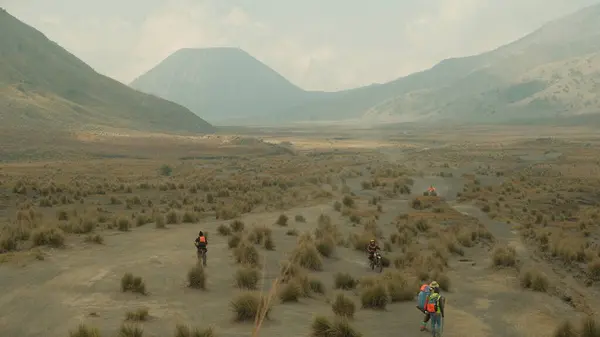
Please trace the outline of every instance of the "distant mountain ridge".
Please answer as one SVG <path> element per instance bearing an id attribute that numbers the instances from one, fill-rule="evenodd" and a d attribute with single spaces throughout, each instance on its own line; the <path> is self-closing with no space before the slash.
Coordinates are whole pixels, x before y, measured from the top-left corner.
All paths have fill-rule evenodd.
<path id="1" fill-rule="evenodd" d="M 214 132 L 214 127 L 181 105 L 150 95 L 142 93 L 96 72 L 89 66 L 49 39 L 40 32 L 18 20 L 0 8 L 0 127 L 15 128 L 68 130 L 114 128 L 163 132 Z"/>
<path id="2" fill-rule="evenodd" d="M 493 50 L 476 55 L 444 60 L 430 69 L 409 75 L 387 83 L 336 92 L 311 92 L 300 89 L 265 65 L 239 49 L 231 48 L 180 50 L 132 83 L 133 88 L 175 101 L 208 118 L 258 124 L 277 124 L 302 121 L 336 121 L 354 119 L 360 123 L 378 123 L 412 121 L 448 121 L 478 123 L 497 123 L 521 121 L 528 123 L 556 118 L 562 120 L 581 115 L 591 115 L 577 120 L 590 120 L 600 115 L 600 3 L 550 22 L 525 37 Z"/>
<path id="3" fill-rule="evenodd" d="M 184 48 L 172 54 L 153 68 L 133 81 L 130 85 L 135 89 L 162 97 L 179 103 L 209 120 L 231 119 L 267 115 L 306 101 L 311 94 L 298 87 L 270 68 L 240 49 L 236 48 L 212 48 L 202 49 Z"/>

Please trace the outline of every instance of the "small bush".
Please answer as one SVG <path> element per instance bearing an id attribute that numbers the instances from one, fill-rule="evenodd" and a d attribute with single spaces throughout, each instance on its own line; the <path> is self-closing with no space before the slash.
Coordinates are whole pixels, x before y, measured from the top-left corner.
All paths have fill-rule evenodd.
<path id="1" fill-rule="evenodd" d="M 125 319 L 129 321 L 147 321 L 149 317 L 149 312 L 148 308 L 141 308 L 134 311 L 130 311 L 126 313 L 126 317 Z"/>
<path id="2" fill-rule="evenodd" d="M 293 263 L 289 261 L 286 261 L 281 264 L 281 267 L 280 271 L 282 282 L 287 282 L 293 278 L 297 277 L 303 273 L 303 271 L 302 267 L 295 263 Z"/>
<path id="3" fill-rule="evenodd" d="M 281 300 L 283 303 L 292 302 L 298 302 L 299 298 L 302 294 L 302 290 L 300 286 L 297 282 L 293 281 L 288 283 L 282 285 L 282 286 L 279 290 L 279 296 Z"/>
<path id="4" fill-rule="evenodd" d="M 215 337 L 215 333 L 213 328 L 209 327 L 203 330 L 200 330 L 196 328 L 192 328 L 188 326 L 179 324 L 176 327 L 176 329 L 174 337 Z"/>
<path id="5" fill-rule="evenodd" d="M 89 243 L 103 244 L 104 240 L 102 236 L 98 234 L 94 234 L 96 235 L 87 235 L 84 240 Z"/>
<path id="6" fill-rule="evenodd" d="M 126 273 L 121 280 L 121 292 L 133 292 L 145 295 L 147 294 L 146 287 L 141 277 L 136 277 L 130 273 Z"/>
<path id="7" fill-rule="evenodd" d="M 227 236 L 231 234 L 232 233 L 232 229 L 229 227 L 223 224 L 221 224 L 217 227 L 217 231 L 220 235 L 225 236 Z"/>
<path id="8" fill-rule="evenodd" d="M 309 281 L 309 285 L 310 289 L 313 293 L 320 294 L 324 294 L 325 292 L 325 287 L 323 283 L 320 280 L 316 279 L 310 279 Z"/>
<path id="9" fill-rule="evenodd" d="M 365 287 L 361 292 L 361 298 L 362 308 L 377 309 L 384 310 L 389 302 L 388 295 L 386 289 L 383 284 L 378 283 L 369 287 Z"/>
<path id="10" fill-rule="evenodd" d="M 291 229 L 286 232 L 286 235 L 291 236 L 298 236 L 298 230 L 296 229 Z"/>
<path id="11" fill-rule="evenodd" d="M 288 225 L 288 218 L 285 214 L 281 214 L 277 220 L 276 223 L 278 225 L 284 227 Z"/>
<path id="12" fill-rule="evenodd" d="M 265 249 L 271 251 L 275 250 L 275 246 L 273 238 L 270 236 L 269 236 L 264 239 L 263 245 Z"/>
<path id="13" fill-rule="evenodd" d="M 172 210 L 168 212 L 167 213 L 165 217 L 166 223 L 167 224 L 178 224 L 180 223 L 180 219 L 179 216 L 176 211 Z"/>
<path id="14" fill-rule="evenodd" d="M 129 231 L 131 227 L 131 223 L 129 219 L 125 217 L 119 217 L 115 222 L 117 227 L 119 231 L 125 231 L 123 232 Z"/>
<path id="15" fill-rule="evenodd" d="M 255 317 L 264 310 L 266 309 L 265 318 L 268 318 L 271 308 L 266 308 L 266 299 L 259 294 L 252 292 L 246 292 L 238 295 L 230 304 L 232 310 L 234 314 L 234 320 L 239 322 L 250 321 L 254 321 Z"/>
<path id="16" fill-rule="evenodd" d="M 353 318 L 356 308 L 354 303 L 351 299 L 347 297 L 342 293 L 336 295 L 336 297 L 332 305 L 332 309 L 335 315 L 341 316 L 349 318 Z"/>
<path id="17" fill-rule="evenodd" d="M 336 289 L 349 290 L 353 289 L 358 285 L 358 281 L 351 276 L 351 274 L 338 272 L 334 276 L 334 288 Z"/>
<path id="18" fill-rule="evenodd" d="M 493 265 L 497 267 L 516 267 L 517 262 L 515 249 L 513 247 L 505 246 L 501 246 L 495 248 L 493 252 L 492 261 L 493 259 Z"/>
<path id="19" fill-rule="evenodd" d="M 599 337 L 600 335 L 600 324 L 592 317 L 594 316 L 586 316 L 583 320 L 581 324 L 581 328 L 580 335 L 582 337 Z"/>
<path id="20" fill-rule="evenodd" d="M 528 288 L 540 292 L 547 292 L 549 287 L 549 281 L 547 276 L 543 273 L 537 270 L 528 270 L 521 273 L 520 278 L 521 286 L 524 288 Z"/>
<path id="21" fill-rule="evenodd" d="M 188 286 L 195 289 L 201 289 L 206 290 L 206 275 L 202 264 L 198 263 L 197 265 L 193 267 L 189 270 L 187 275 L 188 279 Z"/>
<path id="22" fill-rule="evenodd" d="M 235 282 L 237 287 L 243 289 L 252 290 L 256 289 L 260 278 L 260 274 L 258 270 L 254 268 L 241 268 L 243 269 L 238 269 L 235 275 Z"/>
<path id="23" fill-rule="evenodd" d="M 392 303 L 397 302 L 411 301 L 415 298 L 415 294 L 414 287 L 402 277 L 400 275 L 392 273 L 388 273 L 384 276 L 389 298 Z"/>
<path id="24" fill-rule="evenodd" d="M 553 337 L 579 337 L 579 333 L 578 332 L 575 328 L 570 322 L 571 321 L 563 321 L 556 329 L 554 332 Z"/>
<path id="25" fill-rule="evenodd" d="M 243 231 L 245 227 L 245 224 L 240 220 L 233 220 L 230 224 L 229 226 L 233 232 L 234 232 L 238 233 Z"/>
<path id="26" fill-rule="evenodd" d="M 242 241 L 235 249 L 234 253 L 237 263 L 243 264 L 249 266 L 256 267 L 260 265 L 260 256 L 257 249 L 250 243 L 246 241 Z"/>
<path id="27" fill-rule="evenodd" d="M 436 271 L 431 275 L 432 279 L 436 280 L 440 286 L 441 289 L 445 291 L 449 291 L 451 283 L 449 277 L 445 274 L 439 271 Z"/>
<path id="28" fill-rule="evenodd" d="M 138 325 L 125 324 L 123 325 L 122 325 L 119 331 L 119 337 L 142 337 L 143 335 L 143 331 L 142 327 Z"/>
<path id="29" fill-rule="evenodd" d="M 332 322 L 324 316 L 315 317 L 311 326 L 311 337 L 362 337 L 362 334 L 355 330 L 349 323 L 347 319 L 340 318 L 336 319 Z"/>
<path id="30" fill-rule="evenodd" d="M 238 247 L 242 239 L 240 235 L 232 235 L 228 240 L 228 246 L 230 249 Z"/>
<path id="31" fill-rule="evenodd" d="M 60 247 L 64 246 L 65 238 L 65 234 L 61 229 L 52 227 L 44 227 L 36 229 L 32 232 L 31 238 L 34 246 L 41 246 L 45 245 L 53 247 Z"/>
<path id="32" fill-rule="evenodd" d="M 302 223 L 306 222 L 306 220 L 304 216 L 299 214 L 295 216 L 295 221 L 298 222 L 302 222 Z"/>
<path id="33" fill-rule="evenodd" d="M 350 208 L 354 207 L 355 203 L 353 198 L 350 196 L 347 195 L 343 197 L 342 201 L 343 205 L 349 208 Z"/>
<path id="34" fill-rule="evenodd" d="M 80 324 L 77 328 L 76 330 L 72 331 L 69 332 L 69 336 L 72 337 L 99 337 L 101 336 L 99 330 L 96 328 L 92 328 L 87 326 L 83 324 Z"/>
<path id="35" fill-rule="evenodd" d="M 165 217 L 161 214 L 157 215 L 154 217 L 155 227 L 161 229 L 166 228 L 166 224 Z"/>
<path id="36" fill-rule="evenodd" d="M 589 276 L 592 280 L 599 281 L 600 281 L 600 258 L 596 258 L 594 259 L 588 263 L 588 272 Z"/>
<path id="37" fill-rule="evenodd" d="M 335 241 L 330 237 L 328 236 L 323 238 L 316 241 L 316 247 L 320 254 L 325 257 L 331 257 L 334 251 L 335 247 Z"/>
<path id="38" fill-rule="evenodd" d="M 323 262 L 321 258 L 320 253 L 314 245 L 309 243 L 305 243 L 300 245 L 296 250 L 294 255 L 297 260 L 299 265 L 310 270 L 318 271 L 322 270 L 323 266 Z"/>

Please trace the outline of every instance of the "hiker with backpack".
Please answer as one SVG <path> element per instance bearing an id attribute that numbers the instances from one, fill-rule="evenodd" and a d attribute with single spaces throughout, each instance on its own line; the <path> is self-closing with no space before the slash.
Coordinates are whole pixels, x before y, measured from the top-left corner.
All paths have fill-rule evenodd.
<path id="1" fill-rule="evenodd" d="M 445 298 L 440 294 L 439 287 L 432 287 L 431 292 L 426 301 L 425 309 L 429 316 L 431 320 L 432 335 L 435 337 L 441 336 L 441 333 L 443 329 L 444 310 L 445 302 Z"/>
<path id="2" fill-rule="evenodd" d="M 420 330 L 424 331 L 430 319 L 430 314 L 426 310 L 426 306 L 427 300 L 431 292 L 432 288 L 439 288 L 439 284 L 435 281 L 433 281 L 429 284 L 423 284 L 420 289 L 420 291 L 417 297 L 417 308 L 424 314 L 424 318 L 421 323 Z"/>

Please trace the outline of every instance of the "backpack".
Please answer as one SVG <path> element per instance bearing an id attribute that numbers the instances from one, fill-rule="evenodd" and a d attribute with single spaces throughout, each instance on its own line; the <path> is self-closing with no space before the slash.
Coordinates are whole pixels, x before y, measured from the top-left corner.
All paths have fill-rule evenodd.
<path id="1" fill-rule="evenodd" d="M 421 288 L 417 298 L 417 307 L 422 310 L 426 309 L 425 308 L 426 300 L 430 293 L 430 289 L 429 285 L 423 285 Z"/>
<path id="2" fill-rule="evenodd" d="M 430 313 L 437 313 L 439 310 L 439 302 L 441 298 L 440 294 L 434 293 L 432 294 L 431 294 L 427 301 L 426 307 L 426 311 Z"/>

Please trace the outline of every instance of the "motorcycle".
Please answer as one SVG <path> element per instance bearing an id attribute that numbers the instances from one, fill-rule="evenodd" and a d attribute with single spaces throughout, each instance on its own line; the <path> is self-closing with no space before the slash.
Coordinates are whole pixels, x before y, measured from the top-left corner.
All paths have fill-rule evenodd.
<path id="1" fill-rule="evenodd" d="M 380 273 L 381 273 L 383 269 L 382 258 L 381 254 L 379 252 L 375 252 L 374 256 L 373 257 L 370 261 L 370 267 L 372 270 L 376 270 Z"/>
<path id="2" fill-rule="evenodd" d="M 202 248 L 196 247 L 197 249 L 197 257 L 199 261 L 202 261 L 203 266 L 206 266 L 207 264 L 206 251 L 207 250 Z"/>

